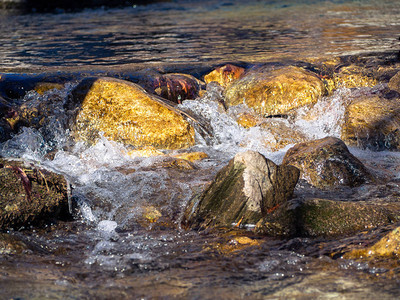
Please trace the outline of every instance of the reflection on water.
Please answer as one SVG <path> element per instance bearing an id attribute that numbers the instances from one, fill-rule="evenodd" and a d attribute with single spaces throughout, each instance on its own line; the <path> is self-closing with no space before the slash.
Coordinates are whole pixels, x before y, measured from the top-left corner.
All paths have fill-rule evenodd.
<path id="1" fill-rule="evenodd" d="M 20 68 L 35 69 L 45 66 L 72 67 L 78 68 L 82 65 L 112 66 L 128 64 L 159 63 L 163 64 L 210 63 L 214 64 L 229 61 L 258 62 L 273 59 L 308 57 L 351 54 L 375 51 L 392 51 L 398 48 L 398 34 L 400 27 L 400 8 L 396 1 L 288 1 L 233 1 L 181 1 L 106 10 L 99 9 L 67 14 L 39 14 L 15 16 L 0 16 L 2 50 L 0 54 L 0 69 L 16 69 Z"/>

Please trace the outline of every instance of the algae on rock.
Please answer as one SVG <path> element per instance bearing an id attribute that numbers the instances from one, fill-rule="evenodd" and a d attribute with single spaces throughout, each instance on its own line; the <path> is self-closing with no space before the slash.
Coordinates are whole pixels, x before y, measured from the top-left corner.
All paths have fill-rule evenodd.
<path id="1" fill-rule="evenodd" d="M 24 226 L 60 216 L 67 216 L 69 213 L 68 207 L 69 187 L 67 182 L 63 176 L 52 172 L 19 162 L 0 159 L 0 229 L 6 229 L 11 227 Z"/>

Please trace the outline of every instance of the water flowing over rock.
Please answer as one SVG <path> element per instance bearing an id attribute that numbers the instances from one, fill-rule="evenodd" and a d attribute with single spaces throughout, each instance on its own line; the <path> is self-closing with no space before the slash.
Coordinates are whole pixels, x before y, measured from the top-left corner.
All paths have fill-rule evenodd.
<path id="1" fill-rule="evenodd" d="M 171 74 L 158 75 L 160 74 L 145 76 L 143 79 L 139 80 L 139 84 L 145 88 L 146 90 L 163 98 L 167 99 L 176 103 L 180 103 L 184 100 L 189 99 L 194 99 L 198 96 L 201 89 L 205 84 L 193 76 L 187 74 L 169 73 Z"/>
<path id="2" fill-rule="evenodd" d="M 299 176 L 299 170 L 291 166 L 278 166 L 257 152 L 252 151 L 248 151 L 243 153 L 238 153 L 229 163 L 229 164 L 219 171 L 214 180 L 206 190 L 200 195 L 191 200 L 186 210 L 182 223 L 185 228 L 200 229 L 204 229 L 210 227 L 227 226 L 229 227 L 233 224 L 255 224 L 269 211 L 284 203 L 291 197 Z"/>
<path id="3" fill-rule="evenodd" d="M 340 185 L 355 187 L 373 179 L 372 176 L 363 164 L 353 155 L 349 151 L 344 142 L 337 138 L 333 137 L 326 137 L 326 138 L 298 144 L 288 150 L 283 160 L 283 165 L 292 165 L 300 169 L 301 173 L 301 179 L 305 180 L 312 185 L 321 188 L 327 188 Z"/>
<path id="4" fill-rule="evenodd" d="M 25 163 L 0 159 L 0 229 L 6 229 L 12 227 L 25 226 L 42 221 L 54 219 L 60 216 L 66 216 L 69 214 L 68 209 L 69 185 L 62 175 L 58 175 L 46 170 Z"/>
<path id="5" fill-rule="evenodd" d="M 72 92 L 69 101 L 65 106 L 69 109 L 76 110 L 73 120 L 73 129 L 78 138 L 91 142 L 96 140 L 101 132 L 109 139 L 135 146 L 153 146 L 157 148 L 173 149 L 186 148 L 194 144 L 194 129 L 176 108 L 149 94 L 141 87 L 133 83 L 111 78 L 89 78 L 82 81 Z"/>
<path id="6" fill-rule="evenodd" d="M 230 64 L 227 64 L 216 69 L 204 76 L 204 80 L 207 84 L 214 81 L 220 84 L 220 86 L 224 87 L 225 88 L 230 84 L 237 80 L 237 79 L 241 78 L 245 71 L 245 69 L 240 67 L 235 66 Z"/>
<path id="7" fill-rule="evenodd" d="M 399 106 L 400 102 L 398 99 L 389 100 L 379 96 L 363 96 L 354 99 L 346 109 L 345 116 L 345 122 L 342 131 L 341 138 L 349 145 L 364 148 L 369 148 L 373 150 L 396 149 L 400 149 L 400 110 Z"/>
<path id="8" fill-rule="evenodd" d="M 312 73 L 298 67 L 292 66 L 263 72 L 259 71 L 248 72 L 245 76 L 235 82 L 226 89 L 226 106 L 234 106 L 240 104 L 244 104 L 253 109 L 258 113 L 264 116 L 280 115 L 289 113 L 292 110 L 307 105 L 311 105 L 317 102 L 319 98 L 325 94 L 325 86 L 318 76 Z"/>

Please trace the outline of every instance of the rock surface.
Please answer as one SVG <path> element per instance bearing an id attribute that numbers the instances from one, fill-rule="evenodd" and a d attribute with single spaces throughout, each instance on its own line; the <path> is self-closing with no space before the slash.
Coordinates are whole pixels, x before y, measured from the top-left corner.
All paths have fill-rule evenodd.
<path id="1" fill-rule="evenodd" d="M 227 64 L 216 69 L 204 76 L 204 80 L 207 84 L 214 81 L 218 83 L 221 86 L 225 88 L 230 84 L 238 79 L 244 75 L 245 69 L 240 67 L 235 66 L 230 64 Z"/>
<path id="2" fill-rule="evenodd" d="M 280 207 L 271 214 L 266 215 L 257 225 L 256 229 L 257 233 L 275 236 L 303 236 L 312 237 L 345 235 L 369 228 L 385 225 L 398 220 L 399 216 L 397 209 L 389 209 L 383 205 L 379 205 L 363 201 L 355 202 L 337 201 L 315 198 L 293 203 L 288 203 Z"/>
<path id="3" fill-rule="evenodd" d="M 342 130 L 341 137 L 348 145 L 375 150 L 394 149 L 400 149 L 400 101 L 397 99 L 390 100 L 377 96 L 367 97 L 363 96 L 353 100 L 346 109 L 345 116 L 345 121 Z"/>
<path id="4" fill-rule="evenodd" d="M 198 96 L 201 89 L 204 85 L 204 83 L 192 76 L 187 74 L 169 73 L 171 74 L 145 76 L 145 78 L 139 81 L 139 84 L 145 88 L 146 90 L 163 98 L 167 99 L 176 103 L 180 103 L 184 100 L 189 99 L 194 99 Z"/>
<path id="5" fill-rule="evenodd" d="M 25 226 L 50 219 L 68 215 L 68 207 L 69 187 L 67 182 L 63 176 L 52 173 L 52 172 L 19 162 L 0 159 L 0 229 L 4 230 L 11 227 Z"/>
<path id="6" fill-rule="evenodd" d="M 298 144 L 288 150 L 282 162 L 283 165 L 292 165 L 300 169 L 301 173 L 301 179 L 305 180 L 312 185 L 321 188 L 327 188 L 335 186 L 349 186 L 351 187 L 358 186 L 366 182 L 373 180 L 372 176 L 363 164 L 353 155 L 349 151 L 344 142 L 337 138 L 331 137 Z"/>
<path id="7" fill-rule="evenodd" d="M 376 243 L 370 247 L 363 249 L 357 249 L 345 254 L 343 258 L 350 258 L 350 259 L 366 257 L 392 257 L 398 259 L 400 256 L 400 227 L 398 227 L 386 235 L 380 240 Z"/>
<path id="8" fill-rule="evenodd" d="M 101 132 L 109 139 L 138 147 L 151 146 L 158 148 L 173 149 L 186 148 L 194 144 L 194 129 L 178 110 L 146 92 L 143 88 L 131 82 L 110 78 L 89 78 L 82 81 L 71 94 L 69 101 L 66 105 L 68 109 L 77 111 L 72 118 L 73 122 L 72 128 L 79 139 L 94 142 Z"/>
<path id="9" fill-rule="evenodd" d="M 317 102 L 319 98 L 325 94 L 325 86 L 318 76 L 312 73 L 298 67 L 291 66 L 266 72 L 257 71 L 249 72 L 244 76 L 230 85 L 226 91 L 226 103 L 227 107 L 244 104 L 253 109 L 262 116 L 266 116 L 286 114 L 292 110 L 303 106 L 313 104 Z"/>
<path id="10" fill-rule="evenodd" d="M 291 197 L 299 176 L 299 172 L 295 167 L 289 166 L 278 166 L 257 152 L 251 151 L 246 152 L 237 154 L 229 163 L 229 164 L 219 171 L 214 180 L 206 190 L 196 198 L 192 199 L 187 208 L 182 223 L 185 228 L 200 229 L 204 229 L 209 227 L 230 226 L 233 224 L 256 224 L 268 211 L 285 202 Z"/>

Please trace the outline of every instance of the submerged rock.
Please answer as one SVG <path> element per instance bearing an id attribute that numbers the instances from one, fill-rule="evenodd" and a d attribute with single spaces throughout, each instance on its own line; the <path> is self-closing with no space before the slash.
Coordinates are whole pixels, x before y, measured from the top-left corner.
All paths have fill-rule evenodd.
<path id="1" fill-rule="evenodd" d="M 255 151 L 248 151 L 246 152 L 237 154 L 229 163 L 229 164 L 219 171 L 215 178 L 208 188 L 200 195 L 191 200 L 186 210 L 182 223 L 185 228 L 198 229 L 204 229 L 209 227 L 230 226 L 233 224 L 256 224 L 267 212 L 284 203 L 291 197 L 299 176 L 299 171 L 295 167 L 289 166 L 278 166 L 274 163 Z"/>
<path id="2" fill-rule="evenodd" d="M 37 168 L 37 167 L 19 162 L 0 159 L 0 229 L 3 230 L 12 227 L 28 226 L 30 224 L 68 215 L 68 208 L 69 186 L 63 175 L 58 175 L 46 170 Z"/>
<path id="3" fill-rule="evenodd" d="M 326 93 L 325 86 L 318 76 L 312 73 L 298 67 L 291 66 L 266 72 L 257 71 L 249 72 L 240 79 L 231 84 L 226 91 L 226 103 L 227 107 L 241 104 L 245 104 L 263 116 L 267 116 L 287 114 L 292 110 L 303 106 L 316 103 L 320 97 Z"/>
<path id="4" fill-rule="evenodd" d="M 199 96 L 199 92 L 204 85 L 204 83 L 194 77 L 190 75 L 184 74 L 170 73 L 170 74 L 147 76 L 143 79 L 139 81 L 139 84 L 145 88 L 146 90 L 163 98 L 167 99 L 176 103 L 180 103 L 184 100 L 189 99 L 194 99 Z"/>
<path id="5" fill-rule="evenodd" d="M 397 99 L 390 100 L 377 96 L 363 96 L 353 100 L 346 109 L 345 116 L 345 121 L 342 130 L 341 137 L 348 145 L 377 150 L 392 149 L 400 149 L 400 101 Z"/>
<path id="6" fill-rule="evenodd" d="M 91 142 L 95 141 L 101 132 L 109 139 L 138 147 L 151 146 L 158 148 L 173 149 L 186 148 L 194 144 L 194 129 L 182 115 L 180 111 L 172 106 L 149 94 L 141 87 L 131 82 L 110 78 L 89 78 L 84 80 L 73 90 L 69 101 L 66 105 L 67 109 L 75 110 L 72 128 L 75 132 L 77 138 Z"/>
<path id="7" fill-rule="evenodd" d="M 214 81 L 218 83 L 221 86 L 225 88 L 230 84 L 240 78 L 241 78 L 245 71 L 245 69 L 240 67 L 235 66 L 230 64 L 227 64 L 216 69 L 204 76 L 204 80 L 207 84 Z"/>
<path id="8" fill-rule="evenodd" d="M 272 213 L 267 215 L 257 224 L 256 231 L 260 234 L 265 234 L 275 236 L 306 236 L 310 237 L 325 236 L 335 236 L 348 234 L 367 229 L 385 225 L 398 220 L 399 216 L 398 212 L 381 205 L 363 201 L 355 202 L 337 201 L 316 198 L 298 202 L 285 204 Z"/>
<path id="9" fill-rule="evenodd" d="M 344 87 L 349 88 L 368 87 L 372 87 L 377 84 L 377 80 L 374 78 L 373 73 L 366 68 L 355 65 L 351 65 L 347 66 L 341 67 L 336 70 L 333 77 L 335 89 L 336 88 Z"/>
<path id="10" fill-rule="evenodd" d="M 397 227 L 392 231 L 383 237 L 383 238 L 373 245 L 367 248 L 363 249 L 356 249 L 344 255 L 344 258 L 350 259 L 372 257 L 370 258 L 379 257 L 392 257 L 398 259 L 400 256 L 400 227 Z"/>
<path id="11" fill-rule="evenodd" d="M 282 162 L 283 165 L 292 165 L 300 169 L 301 174 L 301 178 L 305 180 L 312 185 L 321 188 L 327 188 L 335 186 L 346 186 L 355 187 L 373 179 L 372 176 L 363 164 L 353 155 L 349 151 L 344 142 L 337 138 L 333 137 L 327 137 L 325 138 L 298 144 L 288 150 Z"/>
<path id="12" fill-rule="evenodd" d="M 400 72 L 398 72 L 389 80 L 388 85 L 388 87 L 392 90 L 397 92 L 400 93 Z"/>

